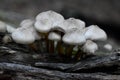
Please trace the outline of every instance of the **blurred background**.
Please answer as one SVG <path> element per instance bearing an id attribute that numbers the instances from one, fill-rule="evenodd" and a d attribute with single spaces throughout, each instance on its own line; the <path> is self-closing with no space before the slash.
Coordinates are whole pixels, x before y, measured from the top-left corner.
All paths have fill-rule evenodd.
<path id="1" fill-rule="evenodd" d="M 86 22 L 86 26 L 88 26 L 94 24 L 98 25 L 107 32 L 109 39 L 109 40 L 112 45 L 119 46 L 120 34 L 120 0 L 0 0 L 0 20 L 1 20 L 17 25 L 24 19 L 29 18 L 35 18 L 36 15 L 41 12 L 49 10 L 53 10 L 60 13 L 66 18 L 73 17 L 78 18 Z"/>

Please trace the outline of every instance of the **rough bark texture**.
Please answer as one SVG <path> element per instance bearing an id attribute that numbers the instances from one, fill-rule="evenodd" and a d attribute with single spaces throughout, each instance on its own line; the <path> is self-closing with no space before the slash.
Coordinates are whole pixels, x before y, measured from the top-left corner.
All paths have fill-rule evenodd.
<path id="1" fill-rule="evenodd" d="M 24 45 L 20 45 L 13 43 L 6 44 L 0 43 L 0 80 L 120 80 L 120 55 L 119 50 L 110 55 L 102 56 L 93 56 L 75 63 L 76 62 L 68 63 L 64 63 L 64 61 L 61 61 L 58 55 L 51 55 L 46 53 L 42 54 L 41 53 L 37 54 L 29 49 L 29 47 Z M 35 56 L 36 54 L 38 57 L 37 59 Z"/>

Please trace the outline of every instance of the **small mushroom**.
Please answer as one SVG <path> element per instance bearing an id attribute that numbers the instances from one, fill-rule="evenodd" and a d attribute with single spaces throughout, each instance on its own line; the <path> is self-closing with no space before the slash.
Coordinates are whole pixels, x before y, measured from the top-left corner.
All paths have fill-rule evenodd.
<path id="1" fill-rule="evenodd" d="M 7 44 L 6 43 L 12 42 L 12 39 L 10 35 L 6 35 L 3 37 L 3 41 L 2 39 L 3 43 Z"/>
<path id="2" fill-rule="evenodd" d="M 37 49 L 34 43 L 34 41 L 40 39 L 40 35 L 39 37 L 36 31 L 33 26 L 33 25 L 34 24 L 30 25 L 29 24 L 31 24 L 31 22 L 29 23 L 27 23 L 28 25 L 25 24 L 26 25 L 22 24 L 24 25 L 20 27 L 15 30 L 12 34 L 13 35 L 11 35 L 13 40 L 17 43 L 30 45 L 32 48 L 36 50 Z"/>
<path id="3" fill-rule="evenodd" d="M 62 29 L 63 29 L 65 33 L 70 31 L 74 29 L 75 30 L 76 29 L 80 29 L 78 30 L 85 28 L 85 22 L 84 22 L 81 20 L 73 18 L 68 18 L 70 19 L 65 20 L 57 26 Z"/>
<path id="4" fill-rule="evenodd" d="M 49 32 L 49 31 L 60 23 L 64 20 L 64 17 L 61 15 L 53 11 L 45 11 L 47 12 L 43 12 L 37 15 L 35 25 L 36 30 L 38 30 L 38 32 L 45 33 Z"/>
<path id="5" fill-rule="evenodd" d="M 34 24 L 34 20 L 30 19 L 27 19 L 23 20 L 20 24 L 21 27 L 29 27 Z"/>
<path id="6" fill-rule="evenodd" d="M 79 46 L 83 45 L 86 41 L 85 35 L 83 34 L 85 34 L 85 30 L 84 29 L 82 30 L 74 30 L 70 32 L 68 32 L 64 35 L 62 39 L 64 43 L 68 44 L 70 46 L 66 48 L 68 49 L 65 50 L 67 50 L 66 53 L 68 56 L 71 56 L 73 48 L 73 47 L 78 45 Z"/>
<path id="7" fill-rule="evenodd" d="M 11 33 L 10 34 L 16 30 L 16 28 L 12 26 L 7 24 L 6 27 L 7 33 Z"/>
<path id="8" fill-rule="evenodd" d="M 57 25 L 58 24 L 64 20 L 63 16 L 53 11 L 45 11 L 47 12 L 43 12 L 37 15 L 35 24 L 34 25 L 36 30 L 39 32 L 40 36 L 42 36 L 42 37 L 45 41 L 46 42 L 47 52 L 49 50 L 49 46 L 48 35 L 51 29 L 54 29 Z"/>
<path id="9" fill-rule="evenodd" d="M 6 23 L 5 23 L 2 21 L 0 21 L 0 32 L 4 33 L 5 31 L 6 33 Z"/>
<path id="10" fill-rule="evenodd" d="M 87 26 L 85 36 L 87 40 L 91 40 L 104 41 L 107 39 L 107 35 L 104 30 L 103 30 L 96 25 L 92 25 L 88 27 Z"/>
<path id="11" fill-rule="evenodd" d="M 83 52 L 87 53 L 87 55 L 94 54 L 97 49 L 98 51 L 98 45 L 94 42 L 90 40 L 87 40 L 85 44 L 84 44 L 82 48 Z"/>
<path id="12" fill-rule="evenodd" d="M 55 46 L 54 45 L 56 41 L 56 43 L 59 42 L 61 40 L 61 36 L 58 34 L 54 32 L 50 32 L 48 38 L 49 39 L 51 44 L 49 48 L 50 48 L 50 53 L 54 53 Z"/>
<path id="13" fill-rule="evenodd" d="M 35 41 L 35 37 L 32 33 L 32 29 L 31 28 L 25 29 L 27 28 L 19 28 L 13 32 L 12 35 L 13 40 L 17 43 L 24 44 L 29 44 L 34 42 Z M 33 32 L 34 32 L 34 31 L 33 30 Z"/>
<path id="14" fill-rule="evenodd" d="M 104 49 L 105 49 L 109 51 L 113 50 L 112 49 L 112 45 L 110 44 L 106 44 L 104 45 Z"/>

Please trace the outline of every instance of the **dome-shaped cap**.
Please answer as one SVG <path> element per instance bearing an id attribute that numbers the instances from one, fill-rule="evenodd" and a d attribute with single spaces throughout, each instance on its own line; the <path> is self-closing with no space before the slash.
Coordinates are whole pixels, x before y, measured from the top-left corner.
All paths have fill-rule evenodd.
<path id="1" fill-rule="evenodd" d="M 107 39 L 107 35 L 104 30 L 103 30 L 96 25 L 92 25 L 86 28 L 86 32 L 85 35 L 86 39 L 93 40 L 98 40 L 103 41 Z"/>
<path id="2" fill-rule="evenodd" d="M 64 20 L 63 16 L 53 11 L 45 11 L 47 12 L 43 12 L 37 15 L 35 25 L 36 30 L 38 30 L 40 32 L 48 32 L 48 31 L 56 26 Z"/>
<path id="3" fill-rule="evenodd" d="M 6 23 L 5 23 L 2 21 L 0 21 L 0 32 L 6 32 Z"/>
<path id="4" fill-rule="evenodd" d="M 21 27 L 30 27 L 34 25 L 34 20 L 30 19 L 27 19 L 23 20 L 20 24 Z"/>
<path id="5" fill-rule="evenodd" d="M 55 26 L 60 23 L 64 20 L 64 17 L 60 14 L 54 11 L 51 10 L 47 11 L 41 13 L 37 15 L 36 20 L 40 21 L 38 20 L 45 20 L 43 19 L 47 20 L 46 19 L 51 21 L 52 22 L 52 26 Z"/>
<path id="6" fill-rule="evenodd" d="M 94 42 L 90 40 L 87 40 L 85 44 L 83 45 L 82 50 L 87 53 L 93 53 L 91 54 L 95 53 L 96 50 L 98 50 L 98 45 Z"/>
<path id="7" fill-rule="evenodd" d="M 106 50 L 111 51 L 112 49 L 112 45 L 110 44 L 105 44 L 104 47 Z"/>
<path id="8" fill-rule="evenodd" d="M 7 24 L 6 27 L 7 32 L 10 33 L 14 32 L 16 29 L 16 28 L 12 26 Z"/>
<path id="9" fill-rule="evenodd" d="M 62 28 L 65 32 L 75 29 L 83 29 L 85 26 L 85 22 L 84 22 L 81 20 L 73 18 L 69 18 L 69 19 L 63 21 L 63 22 L 58 25 L 58 27 Z"/>
<path id="10" fill-rule="evenodd" d="M 28 26 L 26 25 L 27 26 L 17 28 L 12 34 L 12 37 L 15 42 L 23 44 L 28 44 L 32 43 L 36 40 L 40 39 L 41 38 L 37 33 L 35 29 L 32 25 L 32 24 Z"/>
<path id="11" fill-rule="evenodd" d="M 74 30 L 69 32 L 68 32 L 64 35 L 62 39 L 63 41 L 64 42 L 68 44 L 77 45 L 81 45 L 85 43 L 86 41 L 86 39 L 84 35 L 85 31 L 83 30 Z"/>
<path id="12" fill-rule="evenodd" d="M 48 36 L 48 39 L 51 40 L 57 41 L 61 40 L 61 35 L 58 34 L 54 32 L 50 32 Z"/>
<path id="13" fill-rule="evenodd" d="M 20 28 L 18 29 L 12 33 L 12 38 L 16 43 L 25 44 L 29 44 L 34 42 L 35 41 L 35 37 L 34 36 L 30 30 L 31 29 L 27 29 L 23 28 L 23 29 Z"/>

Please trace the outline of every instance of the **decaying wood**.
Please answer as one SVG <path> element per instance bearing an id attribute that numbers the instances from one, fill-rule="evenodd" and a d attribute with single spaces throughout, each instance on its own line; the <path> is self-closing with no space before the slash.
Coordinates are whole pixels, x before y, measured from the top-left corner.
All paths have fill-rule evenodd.
<path id="1" fill-rule="evenodd" d="M 0 80 L 21 80 L 59 80 L 120 80 L 120 53 L 116 52 L 110 55 L 102 56 L 96 56 L 85 59 L 80 61 L 76 63 L 63 63 L 58 61 L 60 61 L 56 55 L 52 56 L 51 56 L 48 54 L 40 54 L 42 53 L 37 54 L 39 59 L 34 59 L 33 57 L 36 53 L 30 50 L 28 46 L 21 45 L 13 43 L 8 44 L 4 44 L 0 43 L 0 70 L 4 72 L 3 74 L 0 74 Z"/>
<path id="2" fill-rule="evenodd" d="M 71 63 L 72 64 L 68 63 L 70 64 L 62 63 L 47 63 L 41 62 L 37 62 L 36 61 L 35 66 L 39 67 L 52 69 L 55 70 L 57 70 L 64 71 L 70 68 L 72 68 L 70 67 L 74 65 Z"/>
<path id="3" fill-rule="evenodd" d="M 18 64 L 8 63 L 0 63 L 0 69 L 5 70 L 14 71 L 13 75 L 15 72 L 21 72 L 25 74 L 25 75 L 29 75 L 34 76 L 39 78 L 43 78 L 44 76 L 44 79 L 50 80 L 54 79 L 53 80 L 59 79 L 57 80 L 61 79 L 66 80 L 75 80 L 78 79 L 76 80 L 87 79 L 88 80 L 93 79 L 97 80 L 100 79 L 104 80 L 111 79 L 120 79 L 120 76 L 114 75 L 110 75 L 103 73 L 66 73 L 58 71 L 50 70 L 43 69 L 41 68 L 37 68 L 29 66 L 22 65 Z"/>
<path id="4" fill-rule="evenodd" d="M 109 71 L 110 69 L 112 73 L 113 70 L 116 70 L 117 72 L 117 68 L 120 67 L 120 53 L 112 53 L 114 54 L 103 56 L 98 56 L 87 59 L 84 60 L 79 62 L 74 65 L 69 69 L 67 70 L 70 72 L 77 72 L 77 71 L 81 72 L 81 71 L 85 72 L 89 72 L 89 69 L 91 71 L 92 70 L 96 72 L 99 71 L 103 72 L 106 71 L 106 73 L 108 68 Z M 106 70 L 103 70 L 103 71 L 99 69 L 106 69 Z M 116 69 L 113 69 L 114 68 Z"/>

